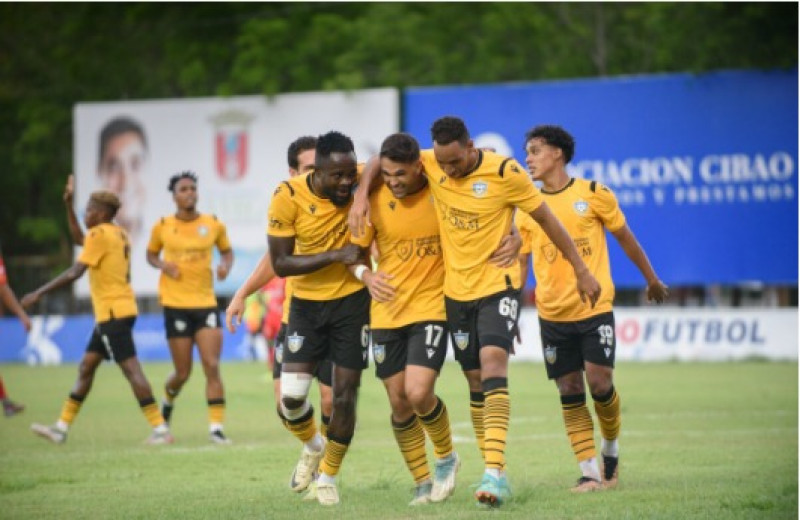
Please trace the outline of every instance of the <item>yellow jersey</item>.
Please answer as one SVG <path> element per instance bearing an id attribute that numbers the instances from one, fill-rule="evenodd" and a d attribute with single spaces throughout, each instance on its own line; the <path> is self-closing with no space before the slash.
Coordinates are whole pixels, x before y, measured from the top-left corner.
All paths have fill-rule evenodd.
<path id="1" fill-rule="evenodd" d="M 267 234 L 271 237 L 295 237 L 294 255 L 311 255 L 341 248 L 350 243 L 350 234 L 347 221 L 351 203 L 343 207 L 338 207 L 328 199 L 317 196 L 311 189 L 311 173 L 297 176 L 281 183 L 275 191 L 269 207 Z M 345 265 L 339 262 L 334 263 L 310 273 L 292 276 L 292 295 L 304 299 L 322 301 L 343 298 L 365 287 L 349 271 Z"/>
<path id="2" fill-rule="evenodd" d="M 389 282 L 396 290 L 394 300 L 383 303 L 372 300 L 370 315 L 371 327 L 380 329 L 395 328 L 422 321 L 445 321 L 445 312 L 443 292 L 444 268 L 438 221 L 430 189 L 426 186 L 418 192 L 400 199 L 395 198 L 389 188 L 384 185 L 370 196 L 371 220 L 372 226 L 368 226 L 365 235 L 351 240 L 362 247 L 368 247 L 375 238 L 379 252 L 377 269 L 394 276 Z"/>
<path id="3" fill-rule="evenodd" d="M 228 238 L 225 225 L 212 215 L 200 214 L 196 219 L 189 221 L 181 220 L 172 215 L 161 218 L 152 228 L 148 249 L 151 253 L 159 254 L 163 251 L 163 261 L 175 263 L 179 269 L 180 275 L 178 279 L 173 279 L 162 272 L 159 281 L 159 300 L 162 306 L 177 308 L 198 308 L 217 307 L 217 302 L 214 290 L 212 263 L 214 246 L 222 253 L 230 251 L 231 244 Z"/>
<path id="4" fill-rule="evenodd" d="M 440 228 L 446 272 L 444 294 L 451 299 L 462 301 L 470 301 L 494 294 L 510 288 L 519 289 L 521 285 L 519 267 L 501 268 L 487 261 L 504 236 L 510 232 L 515 207 L 526 212 L 532 212 L 540 206 L 543 200 L 539 191 L 517 161 L 491 152 L 480 150 L 478 162 L 473 171 L 463 178 L 456 179 L 448 177 L 438 164 L 432 150 L 422 150 L 421 158 L 436 205 Z"/>
<path id="5" fill-rule="evenodd" d="M 626 221 L 614 194 L 606 187 L 594 181 L 573 177 L 565 188 L 555 193 L 542 192 L 551 210 L 560 221 L 573 241 L 585 264 L 601 286 L 601 294 L 593 309 L 588 301 L 583 303 L 576 288 L 577 280 L 572 266 L 529 215 L 517 212 L 516 222 L 523 240 L 522 253 L 532 253 L 534 274 L 536 279 L 536 305 L 540 317 L 547 320 L 564 322 L 582 320 L 595 315 L 611 311 L 615 292 L 611 275 L 605 228 L 612 232 L 622 229 Z"/>
<path id="6" fill-rule="evenodd" d="M 120 226 L 110 223 L 103 223 L 89 229 L 85 236 L 83 248 L 77 260 L 88 267 L 90 292 L 95 318 L 98 323 L 114 319 L 136 316 L 138 312 L 136 301 L 130 282 L 130 242 L 126 231 Z"/>

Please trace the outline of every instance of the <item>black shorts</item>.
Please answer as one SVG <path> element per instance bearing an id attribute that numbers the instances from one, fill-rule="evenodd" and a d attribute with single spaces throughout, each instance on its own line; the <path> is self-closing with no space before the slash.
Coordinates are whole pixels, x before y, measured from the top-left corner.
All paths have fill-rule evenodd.
<path id="1" fill-rule="evenodd" d="M 455 357 L 464 371 L 480 369 L 479 349 L 485 346 L 498 346 L 510 352 L 517 332 L 520 302 L 520 291 L 513 289 L 506 290 L 477 300 L 462 302 L 445 297 L 447 320 L 453 345 Z"/>
<path id="2" fill-rule="evenodd" d="M 94 352 L 100 354 L 107 360 L 111 360 L 119 363 L 137 355 L 136 354 L 132 331 L 136 320 L 136 316 L 126 317 L 127 318 L 113 319 L 96 324 L 86 349 L 87 352 Z"/>
<path id="3" fill-rule="evenodd" d="M 283 359 L 283 352 L 285 341 L 287 324 L 282 323 L 275 340 L 275 354 L 272 373 L 273 379 L 280 379 Z M 318 363 L 314 375 L 322 385 L 332 386 L 332 363 L 328 358 L 323 361 Z"/>
<path id="4" fill-rule="evenodd" d="M 193 337 L 197 331 L 203 328 L 221 328 L 221 324 L 217 307 L 187 309 L 183 308 L 164 307 L 164 320 L 167 338 L 184 337 Z"/>
<path id="5" fill-rule="evenodd" d="M 583 370 L 585 361 L 604 366 L 614 367 L 616 345 L 614 312 L 607 312 L 583 320 L 572 322 L 554 322 L 539 318 L 542 346 L 548 378 L 555 379 L 570 373 Z"/>
<path id="6" fill-rule="evenodd" d="M 293 296 L 291 301 L 288 327 L 283 350 L 283 363 L 319 363 L 328 358 L 334 365 L 355 370 L 363 370 L 368 366 L 369 318 L 370 297 L 368 290 L 365 288 L 342 298 L 322 301 L 307 300 Z"/>
<path id="7" fill-rule="evenodd" d="M 385 379 L 405 370 L 407 365 L 413 365 L 427 367 L 439 372 L 445 360 L 447 348 L 447 323 L 440 321 L 424 321 L 410 324 L 399 328 L 389 329 L 375 329 L 371 330 L 373 358 L 376 365 L 376 376 L 381 379 Z"/>

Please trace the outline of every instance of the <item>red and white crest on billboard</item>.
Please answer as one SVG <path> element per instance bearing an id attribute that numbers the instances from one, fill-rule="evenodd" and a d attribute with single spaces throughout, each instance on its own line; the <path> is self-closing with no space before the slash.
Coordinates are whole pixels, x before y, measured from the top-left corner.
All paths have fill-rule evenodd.
<path id="1" fill-rule="evenodd" d="M 239 110 L 231 109 L 212 116 L 210 119 L 215 129 L 215 169 L 220 178 L 227 181 L 236 181 L 244 177 L 247 173 L 249 152 L 249 140 L 248 125 L 254 119 L 253 115 Z"/>

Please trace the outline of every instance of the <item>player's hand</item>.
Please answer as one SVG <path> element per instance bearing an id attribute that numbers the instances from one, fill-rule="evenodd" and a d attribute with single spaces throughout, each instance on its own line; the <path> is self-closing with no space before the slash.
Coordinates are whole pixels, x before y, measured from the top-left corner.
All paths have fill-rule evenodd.
<path id="1" fill-rule="evenodd" d="M 237 327 L 241 325 L 241 321 L 245 306 L 245 299 L 237 294 L 232 298 L 226 310 L 225 319 L 227 329 L 231 333 L 235 333 Z"/>
<path id="2" fill-rule="evenodd" d="M 216 274 L 217 276 L 217 280 L 222 281 L 226 279 L 229 273 L 230 268 L 225 262 L 221 262 L 217 267 Z"/>
<path id="3" fill-rule="evenodd" d="M 394 276 L 381 271 L 374 272 L 367 270 L 363 276 L 363 282 L 368 289 L 373 300 L 383 303 L 393 300 L 395 296 L 395 288 L 389 282 Z"/>
<path id="4" fill-rule="evenodd" d="M 337 260 L 346 265 L 351 265 L 360 262 L 362 259 L 362 250 L 360 246 L 351 243 L 337 250 Z"/>
<path id="5" fill-rule="evenodd" d="M 359 196 L 357 191 L 350 209 L 348 217 L 348 223 L 352 237 L 359 238 L 365 234 L 367 226 L 371 226 L 370 217 L 370 206 L 368 196 Z"/>
<path id="6" fill-rule="evenodd" d="M 161 269 L 165 274 L 171 278 L 176 279 L 180 278 L 180 271 L 176 263 L 170 262 L 162 262 Z"/>
<path id="7" fill-rule="evenodd" d="M 32 327 L 31 321 L 28 315 L 24 314 L 19 318 L 26 333 L 29 333 Z"/>
<path id="8" fill-rule="evenodd" d="M 69 206 L 73 205 L 74 191 L 74 175 L 70 174 L 67 179 L 63 195 L 63 201 Z"/>
<path id="9" fill-rule="evenodd" d="M 648 301 L 654 301 L 660 304 L 661 303 L 666 300 L 669 295 L 668 287 L 661 280 L 657 279 L 648 284 L 647 289 L 647 295 Z"/>
<path id="10" fill-rule="evenodd" d="M 29 309 L 38 302 L 40 298 L 40 294 L 36 292 L 32 292 L 24 295 L 20 302 L 23 308 Z"/>
<path id="11" fill-rule="evenodd" d="M 514 225 L 511 233 L 503 236 L 498 247 L 489 258 L 489 262 L 500 267 L 510 267 L 514 265 L 518 262 L 519 252 L 522 246 L 522 239 Z"/>
<path id="12" fill-rule="evenodd" d="M 587 297 L 589 300 L 593 309 L 600 295 L 601 288 L 598 282 L 588 269 L 584 269 L 577 277 L 577 286 L 579 293 L 582 302 L 586 303 Z"/>

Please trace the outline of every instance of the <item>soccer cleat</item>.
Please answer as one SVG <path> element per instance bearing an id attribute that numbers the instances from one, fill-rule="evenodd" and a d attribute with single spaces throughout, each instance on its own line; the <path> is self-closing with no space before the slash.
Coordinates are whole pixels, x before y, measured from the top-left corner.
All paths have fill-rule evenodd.
<path id="1" fill-rule="evenodd" d="M 224 433 L 221 429 L 217 429 L 210 432 L 209 437 L 210 442 L 217 444 L 224 445 L 228 445 L 232 444 L 232 441 L 226 437 Z"/>
<path id="2" fill-rule="evenodd" d="M 4 414 L 6 417 L 10 417 L 22 412 L 25 408 L 24 405 L 19 404 L 9 400 L 3 402 Z"/>
<path id="3" fill-rule="evenodd" d="M 612 489 L 616 487 L 618 482 L 618 457 L 612 457 L 603 455 L 603 480 L 602 484 L 604 489 Z"/>
<path id="4" fill-rule="evenodd" d="M 169 404 L 162 400 L 161 413 L 166 423 L 169 424 L 170 422 L 171 415 L 173 410 L 173 405 Z"/>
<path id="5" fill-rule="evenodd" d="M 63 444 L 66 440 L 67 436 L 67 432 L 59 429 L 55 426 L 49 426 L 35 423 L 31 425 L 31 430 L 36 434 L 56 444 Z"/>
<path id="6" fill-rule="evenodd" d="M 598 491 L 603 489 L 602 484 L 597 480 L 593 478 L 585 476 L 582 476 L 577 482 L 575 486 L 570 489 L 574 493 L 584 493 Z"/>
<path id="7" fill-rule="evenodd" d="M 511 490 L 505 475 L 497 478 L 488 473 L 484 473 L 481 483 L 474 495 L 478 501 L 479 505 L 485 505 L 493 507 L 498 507 L 511 499 Z"/>
<path id="8" fill-rule="evenodd" d="M 307 488 L 313 479 L 314 473 L 318 468 L 320 462 L 324 453 L 324 449 L 317 452 L 310 451 L 304 446 L 299 460 L 292 474 L 289 484 L 291 489 L 296 492 L 302 492 Z"/>
<path id="9" fill-rule="evenodd" d="M 431 502 L 431 493 L 433 486 L 430 480 L 426 480 L 416 486 L 414 492 L 414 498 L 409 502 L 408 506 L 416 506 L 426 504 Z"/>
<path id="10" fill-rule="evenodd" d="M 317 482 L 315 478 L 308 486 L 307 489 L 307 493 L 303 496 L 302 501 L 317 501 Z"/>
<path id="11" fill-rule="evenodd" d="M 322 505 L 328 506 L 337 505 L 339 502 L 339 497 L 338 490 L 335 484 L 316 482 L 316 489 L 317 501 Z"/>
<path id="12" fill-rule="evenodd" d="M 174 442 L 174 438 L 169 431 L 165 432 L 154 432 L 146 439 L 145 443 L 149 445 L 162 445 L 171 444 Z"/>
<path id="13" fill-rule="evenodd" d="M 442 502 L 452 495 L 454 491 L 456 482 L 456 474 L 460 467 L 460 458 L 454 450 L 450 455 L 436 461 L 435 466 L 433 484 L 429 499 L 433 502 Z"/>

